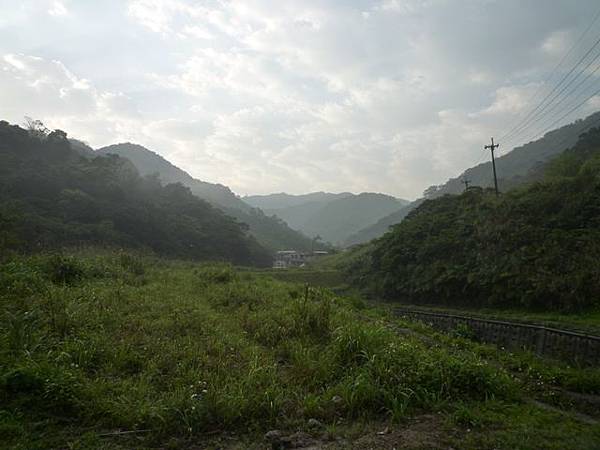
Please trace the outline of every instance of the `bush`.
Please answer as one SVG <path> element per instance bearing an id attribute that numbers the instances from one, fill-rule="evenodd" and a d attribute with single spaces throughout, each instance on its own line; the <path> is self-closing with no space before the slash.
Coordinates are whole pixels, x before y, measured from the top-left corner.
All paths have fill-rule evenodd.
<path id="1" fill-rule="evenodd" d="M 9 405 L 23 407 L 36 411 L 67 415 L 77 415 L 78 405 L 83 399 L 78 378 L 71 372 L 48 363 L 43 362 L 39 364 L 31 364 L 15 368 L 4 374 L 0 380 L 0 392 L 4 402 Z"/>

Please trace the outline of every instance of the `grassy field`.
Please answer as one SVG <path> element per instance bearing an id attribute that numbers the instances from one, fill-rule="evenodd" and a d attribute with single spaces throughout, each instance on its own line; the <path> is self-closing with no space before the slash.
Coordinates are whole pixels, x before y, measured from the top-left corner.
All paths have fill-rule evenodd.
<path id="1" fill-rule="evenodd" d="M 309 268 L 280 269 L 253 271 L 256 275 L 268 277 L 276 280 L 294 283 L 307 284 L 318 287 L 333 289 L 342 289 L 346 287 L 346 282 L 341 272 L 337 270 L 324 270 Z"/>
<path id="2" fill-rule="evenodd" d="M 470 308 L 455 308 L 440 306 L 413 305 L 399 302 L 385 302 L 385 305 L 396 305 L 401 307 L 414 308 L 424 310 L 492 319 L 538 324 L 562 329 L 566 329 L 600 336 L 600 310 L 588 310 L 581 312 L 562 313 L 558 312 L 534 312 L 525 310 L 489 308 L 478 309 Z M 307 283 L 311 285 L 328 288 L 337 293 L 348 295 L 359 296 L 358 292 L 349 287 L 342 272 L 334 268 L 335 262 L 339 255 L 331 255 L 313 265 L 304 268 L 280 270 L 270 270 L 252 271 L 255 273 L 283 281 L 298 283 Z"/>
<path id="3" fill-rule="evenodd" d="M 239 271 L 225 265 L 178 262 L 125 254 L 50 255 L 6 260 L 0 269 L 0 447 L 9 449 L 240 448 L 273 448 L 318 446 L 322 448 L 593 449 L 600 446 L 600 370 L 577 368 L 540 360 L 529 354 L 511 354 L 455 336 L 440 334 L 418 323 L 402 322 L 356 298 L 344 298 L 323 287 L 306 287 L 306 281 L 319 279 L 334 286 L 339 282 L 332 273 L 291 275 L 295 282 L 276 280 L 282 273 Z M 263 433 L 277 429 L 270 443 L 264 440 Z"/>

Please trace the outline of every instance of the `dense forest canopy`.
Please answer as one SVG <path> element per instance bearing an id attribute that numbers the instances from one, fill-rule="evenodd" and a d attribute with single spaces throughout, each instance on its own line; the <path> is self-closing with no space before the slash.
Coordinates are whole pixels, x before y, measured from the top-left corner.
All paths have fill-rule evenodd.
<path id="1" fill-rule="evenodd" d="M 85 158 L 79 150 L 73 148 L 65 132 L 58 130 L 40 135 L 2 121 L 0 125 L 0 223 L 3 248 L 33 250 L 85 244 L 146 248 L 167 256 L 196 259 L 219 259 L 241 264 L 269 265 L 271 259 L 269 253 L 247 234 L 247 227 L 192 194 L 188 188 L 178 183 L 163 186 L 157 176 L 141 176 L 129 160 L 114 155 Z"/>
<path id="2" fill-rule="evenodd" d="M 522 307 L 571 310 L 600 305 L 600 180 L 600 129 L 594 129 L 582 135 L 574 147 L 546 165 L 541 181 L 511 190 L 497 198 L 491 189 L 473 188 L 460 195 L 448 195 L 425 201 L 383 237 L 357 250 L 348 258 L 347 271 L 356 283 L 385 298 L 404 300 L 416 303 L 443 303 L 451 305 Z"/>

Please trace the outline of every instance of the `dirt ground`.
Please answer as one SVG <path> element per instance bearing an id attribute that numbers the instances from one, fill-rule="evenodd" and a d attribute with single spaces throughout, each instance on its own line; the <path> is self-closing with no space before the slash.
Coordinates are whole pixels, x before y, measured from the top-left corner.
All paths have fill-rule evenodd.
<path id="1" fill-rule="evenodd" d="M 185 448 L 189 450 L 239 450 L 243 449 L 262 450 L 282 450 L 286 449 L 301 450 L 340 450 L 344 449 L 369 450 L 454 450 L 448 441 L 450 437 L 456 437 L 465 431 L 443 429 L 442 419 L 436 415 L 420 415 L 409 420 L 405 423 L 393 425 L 382 423 L 371 423 L 358 428 L 346 428 L 342 427 L 332 432 L 321 428 L 310 432 L 289 430 L 271 430 L 262 439 L 257 438 L 255 442 L 241 442 L 234 436 L 226 436 L 216 437 L 212 442 L 198 443 Z"/>

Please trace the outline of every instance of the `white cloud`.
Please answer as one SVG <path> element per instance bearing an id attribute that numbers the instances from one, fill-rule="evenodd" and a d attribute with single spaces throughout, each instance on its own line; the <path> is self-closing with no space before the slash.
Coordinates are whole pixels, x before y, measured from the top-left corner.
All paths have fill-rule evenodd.
<path id="1" fill-rule="evenodd" d="M 456 175 L 479 157 L 483 143 L 531 107 L 532 94 L 585 23 L 584 16 L 564 14 L 573 4 L 561 0 L 551 9 L 540 0 L 525 5 L 521 2 L 424 0 L 304 1 L 141 0 L 96 2 L 62 2 L 24 0 L 19 14 L 0 0 L 0 12 L 10 12 L 15 29 L 6 28 L 7 21 L 0 19 L 0 28 L 6 38 L 0 44 L 0 116 L 19 122 L 25 114 L 38 117 L 98 146 L 128 139 L 146 145 L 201 179 L 227 184 L 240 194 L 278 191 L 303 192 L 315 190 L 381 191 L 412 198 L 429 186 Z M 50 11 L 86 18 L 87 22 L 46 20 Z M 596 8 L 593 0 L 582 0 L 577 7 L 583 12 Z M 44 58 L 30 56 L 33 49 Z"/>
<path id="2" fill-rule="evenodd" d="M 48 8 L 48 12 L 51 16 L 58 17 L 66 16 L 70 13 L 64 4 L 64 3 L 58 0 L 56 0 L 51 3 L 49 10 Z"/>
<path id="3" fill-rule="evenodd" d="M 85 140 L 96 143 L 106 144 L 125 135 L 124 131 L 139 115 L 124 94 L 99 91 L 91 85 L 90 81 L 78 77 L 58 61 L 49 61 L 42 58 L 20 54 L 5 54 L 0 59 L 0 116 L 19 124 L 25 115 L 41 119 L 51 128 L 60 128 Z"/>
<path id="4" fill-rule="evenodd" d="M 571 43 L 571 37 L 569 32 L 564 30 L 559 30 L 551 33 L 546 37 L 542 43 L 541 47 L 543 51 L 549 54 L 553 55 L 562 56 L 566 52 L 567 52 Z"/>

